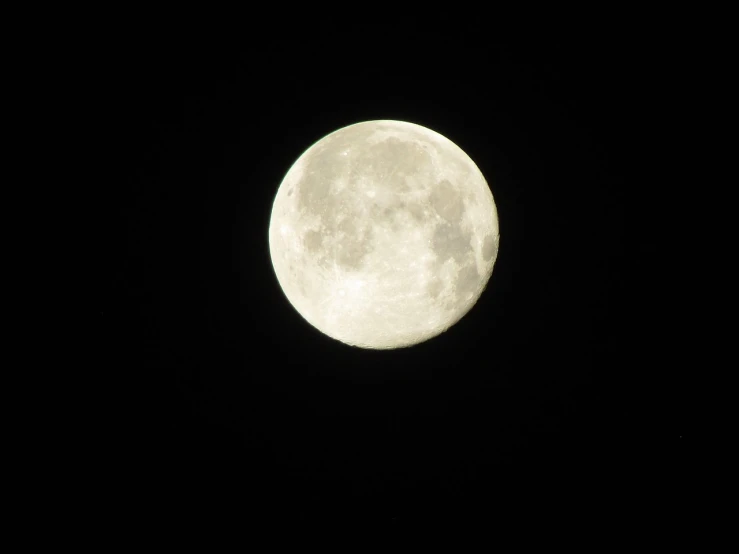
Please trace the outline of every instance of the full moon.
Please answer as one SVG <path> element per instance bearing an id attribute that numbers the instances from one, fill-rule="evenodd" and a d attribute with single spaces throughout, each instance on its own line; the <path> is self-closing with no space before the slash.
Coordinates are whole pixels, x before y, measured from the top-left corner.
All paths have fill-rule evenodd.
<path id="1" fill-rule="evenodd" d="M 401 121 L 381 120 L 357 123 L 332 132 L 308 148 L 289 169 L 277 191 L 272 210 L 269 229 L 270 254 L 276 277 L 287 299 L 300 315 L 323 334 L 349 345 L 368 349 L 391 349 L 412 346 L 437 336 L 459 321 L 477 302 L 491 277 L 499 246 L 498 218 L 492 192 L 478 167 L 463 150 L 441 134 L 419 125 Z"/>

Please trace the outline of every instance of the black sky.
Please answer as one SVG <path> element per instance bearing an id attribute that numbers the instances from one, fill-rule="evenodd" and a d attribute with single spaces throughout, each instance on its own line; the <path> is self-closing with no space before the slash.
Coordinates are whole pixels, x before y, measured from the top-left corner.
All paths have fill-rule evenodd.
<path id="1" fill-rule="evenodd" d="M 286 33 L 270 40 L 243 38 L 221 41 L 178 32 L 177 39 L 155 33 L 113 49 L 106 61 L 114 76 L 100 119 L 110 132 L 113 246 L 100 318 L 108 349 L 105 366 L 125 398 L 117 412 L 122 477 L 164 506 L 212 503 L 268 518 L 337 517 L 377 522 L 422 520 L 431 513 L 489 513 L 498 518 L 528 518 L 531 510 L 559 512 L 569 506 L 582 516 L 680 505 L 674 480 L 684 469 L 684 425 L 676 382 L 665 379 L 651 325 L 659 309 L 654 291 L 655 241 L 648 207 L 661 191 L 649 178 L 660 77 L 654 66 L 655 52 L 625 40 L 495 42 L 482 25 L 437 42 L 418 32 L 361 28 L 339 33 L 329 27 L 313 33 Z M 272 271 L 267 240 L 271 204 L 280 181 L 295 159 L 316 140 L 343 126 L 369 119 L 402 119 L 432 128 L 465 149 L 487 178 L 496 201 L 500 220 L 500 251 L 489 286 L 473 310 L 447 333 L 414 348 L 379 353 L 351 348 L 319 334 L 288 304 Z"/>

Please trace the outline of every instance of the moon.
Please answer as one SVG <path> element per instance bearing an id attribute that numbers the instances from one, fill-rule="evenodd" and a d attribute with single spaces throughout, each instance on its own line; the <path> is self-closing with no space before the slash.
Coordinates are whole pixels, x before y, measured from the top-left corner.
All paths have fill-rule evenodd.
<path id="1" fill-rule="evenodd" d="M 492 274 L 499 247 L 498 217 L 493 195 L 481 171 L 461 148 L 435 131 L 413 123 L 389 120 L 359 122 L 332 132 L 308 148 L 289 169 L 277 191 L 272 208 L 269 229 L 270 256 L 277 280 L 288 301 L 307 322 L 324 334 L 347 345 L 369 349 L 395 349 L 419 344 L 443 333 L 467 314 L 481 296 Z"/>

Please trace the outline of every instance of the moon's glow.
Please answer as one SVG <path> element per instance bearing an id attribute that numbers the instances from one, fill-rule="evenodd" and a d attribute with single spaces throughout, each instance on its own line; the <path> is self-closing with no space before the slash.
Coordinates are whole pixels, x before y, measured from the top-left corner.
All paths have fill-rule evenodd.
<path id="1" fill-rule="evenodd" d="M 269 233 L 270 252 L 276 276 L 288 300 L 308 322 L 326 335 L 351 345 L 379 349 L 403 347 L 423 342 L 445 331 L 467 313 L 478 300 L 492 273 L 499 245 L 498 220 L 492 193 L 478 167 L 457 145 L 430 129 L 406 122 L 383 120 L 354 124 L 331 133 L 307 149 L 286 174 L 278 190 L 272 209 Z"/>

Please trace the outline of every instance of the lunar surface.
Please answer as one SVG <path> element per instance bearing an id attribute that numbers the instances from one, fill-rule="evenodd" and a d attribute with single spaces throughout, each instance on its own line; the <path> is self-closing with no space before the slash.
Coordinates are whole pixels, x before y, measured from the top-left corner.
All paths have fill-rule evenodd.
<path id="1" fill-rule="evenodd" d="M 379 120 L 354 124 L 331 133 L 308 148 L 287 172 L 276 194 L 270 219 L 269 240 L 271 258 L 278 282 L 290 303 L 309 323 L 327 336 L 353 346 L 375 349 L 389 349 L 411 346 L 435 337 L 459 321 L 476 303 L 491 277 L 499 246 L 498 218 L 492 192 L 478 167 L 461 149 L 445 137 L 425 127 L 401 121 Z"/>

